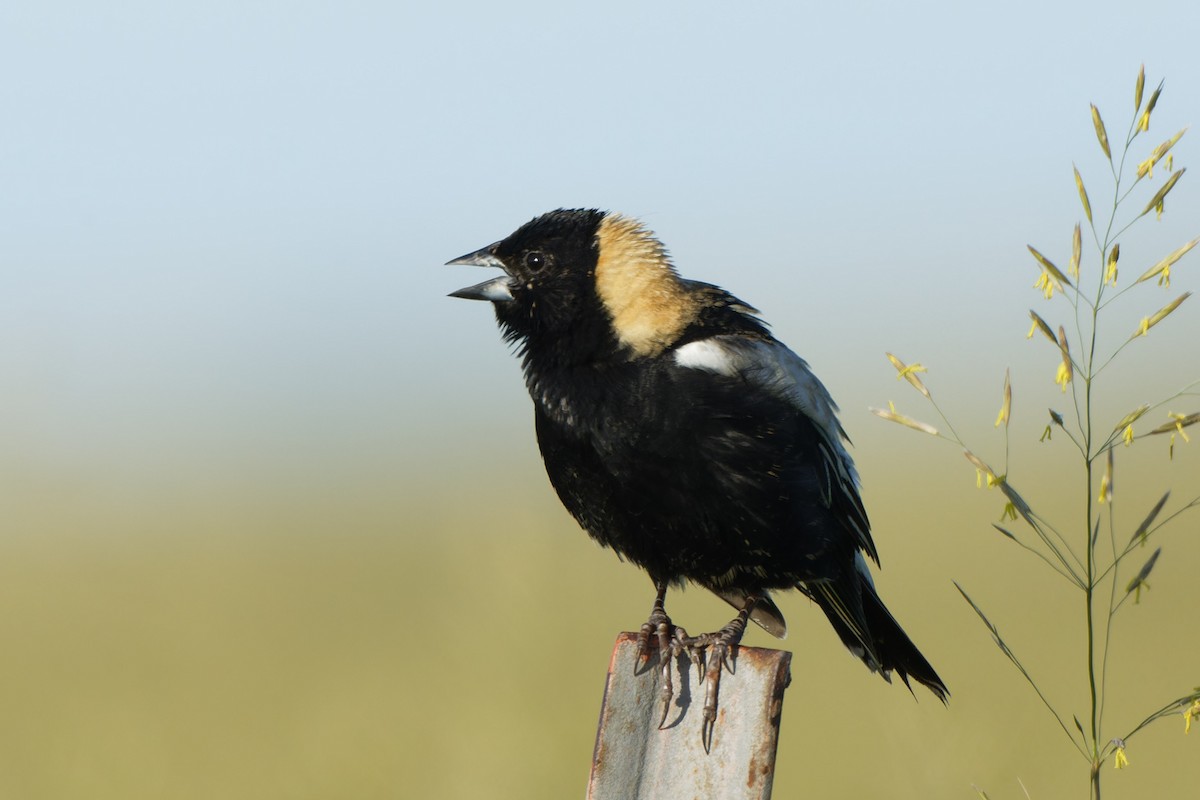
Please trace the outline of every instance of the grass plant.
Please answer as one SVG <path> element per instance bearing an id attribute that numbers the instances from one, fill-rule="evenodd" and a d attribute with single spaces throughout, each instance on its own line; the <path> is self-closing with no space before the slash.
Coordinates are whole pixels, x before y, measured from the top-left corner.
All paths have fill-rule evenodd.
<path id="1" fill-rule="evenodd" d="M 894 406 L 872 410 L 880 417 L 957 445 L 977 472 L 977 486 L 997 489 L 1005 497 L 1001 520 L 992 526 L 1042 565 L 1054 580 L 1065 581 L 1077 590 L 1087 649 L 1079 678 L 1086 681 L 1089 703 L 1081 715 L 1068 712 L 1062 699 L 1051 696 L 1005 639 L 989 614 L 956 582 L 959 592 L 987 628 L 999 648 L 1023 676 L 1087 768 L 1090 798 L 1100 800 L 1104 764 L 1123 769 L 1131 763 L 1126 751 L 1135 737 L 1152 723 L 1174 716 L 1186 733 L 1200 716 L 1200 687 L 1165 700 L 1153 699 L 1145 716 L 1129 720 L 1106 719 L 1105 709 L 1114 692 L 1143 690 L 1147 683 L 1109 681 L 1109 660 L 1115 644 L 1114 619 L 1139 603 L 1163 551 L 1157 545 L 1165 528 L 1200 507 L 1200 494 L 1178 501 L 1165 491 L 1149 510 L 1119 516 L 1114 486 L 1118 452 L 1150 437 L 1167 437 L 1166 457 L 1173 458 L 1175 447 L 1189 441 L 1188 427 L 1200 421 L 1200 413 L 1185 411 L 1198 395 L 1196 378 L 1168 397 L 1140 405 L 1116 420 L 1106 415 L 1100 393 L 1119 385 L 1121 360 L 1163 334 L 1157 327 L 1179 310 L 1191 292 L 1171 296 L 1171 271 L 1200 241 L 1196 237 L 1153 262 L 1130 281 L 1121 274 L 1132 253 L 1121 254 L 1122 240 L 1134 225 L 1162 217 L 1172 193 L 1187 170 L 1174 164 L 1173 148 L 1186 132 L 1186 127 L 1150 149 L 1134 166 L 1134 152 L 1145 143 L 1163 83 L 1146 96 L 1144 66 L 1137 76 L 1131 122 L 1114 149 L 1099 109 L 1091 104 L 1091 120 L 1110 171 L 1111 199 L 1096 214 L 1079 168 L 1072 169 L 1085 220 L 1074 226 L 1066 269 L 1061 269 L 1037 247 L 1027 247 L 1040 272 L 1034 287 L 1054 312 L 1032 311 L 1028 339 L 1041 335 L 1056 352 L 1055 380 L 1064 395 L 1063 410 L 1051 409 L 1039 446 L 1071 448 L 1078 474 L 1063 474 L 1053 491 L 1066 495 L 1077 492 L 1077 517 L 1064 519 L 1043 515 L 1018 487 L 1021 477 L 1008 473 L 1013 386 L 1009 372 L 1005 374 L 1001 407 L 994 423 L 1003 437 L 1002 467 L 996 470 L 963 441 L 920 376 L 926 368 L 887 354 L 899 377 L 908 381 L 932 407 L 942 421 L 938 427 L 899 413 Z M 1114 339 L 1109 328 L 1117 305 L 1139 303 L 1149 311 L 1131 333 Z M 1166 302 L 1151 295 L 1167 291 Z"/>

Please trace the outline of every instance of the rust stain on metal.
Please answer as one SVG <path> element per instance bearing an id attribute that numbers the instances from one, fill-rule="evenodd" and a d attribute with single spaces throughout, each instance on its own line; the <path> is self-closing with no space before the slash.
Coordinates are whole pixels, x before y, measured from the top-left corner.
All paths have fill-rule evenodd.
<path id="1" fill-rule="evenodd" d="M 738 647 L 733 672 L 722 677 L 719 709 L 710 753 L 705 752 L 700 737 L 703 697 L 696 694 L 699 676 L 690 661 L 681 657 L 676 664 L 676 696 L 664 730 L 657 729 L 660 674 L 655 666 L 638 664 L 635 633 L 619 634 L 610 661 L 594 751 L 588 794 L 589 800 L 713 797 L 765 800 L 770 797 L 784 690 L 790 682 L 790 653 L 769 649 Z"/>

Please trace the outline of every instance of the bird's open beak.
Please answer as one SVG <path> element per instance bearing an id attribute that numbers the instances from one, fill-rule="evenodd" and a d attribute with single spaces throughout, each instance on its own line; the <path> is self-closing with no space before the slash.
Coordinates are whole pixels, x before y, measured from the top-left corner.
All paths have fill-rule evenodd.
<path id="1" fill-rule="evenodd" d="M 457 298 L 498 302 L 513 300 L 511 289 L 511 278 L 507 273 L 496 278 L 452 292 L 449 296 Z M 504 268 L 504 263 L 493 254 L 497 243 L 449 261 L 447 265 L 455 266 L 459 265 Z"/>

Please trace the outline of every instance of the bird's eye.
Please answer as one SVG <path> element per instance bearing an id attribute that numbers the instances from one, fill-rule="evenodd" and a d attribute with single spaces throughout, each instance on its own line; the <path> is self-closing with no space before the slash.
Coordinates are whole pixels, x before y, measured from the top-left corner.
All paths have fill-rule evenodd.
<path id="1" fill-rule="evenodd" d="M 526 268 L 533 272 L 539 272 L 547 265 L 547 259 L 541 252 L 533 251 L 526 254 L 524 261 Z"/>

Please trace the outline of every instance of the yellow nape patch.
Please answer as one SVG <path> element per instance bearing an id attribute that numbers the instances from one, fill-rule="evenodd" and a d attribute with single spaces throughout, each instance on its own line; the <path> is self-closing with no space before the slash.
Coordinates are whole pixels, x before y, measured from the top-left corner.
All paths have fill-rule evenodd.
<path id="1" fill-rule="evenodd" d="M 598 256 L 595 279 L 598 295 L 612 318 L 614 330 L 620 341 L 639 356 L 656 355 L 675 341 L 696 315 L 699 304 L 675 273 L 664 247 L 639 221 L 611 213 L 603 219 L 597 232 Z"/>

